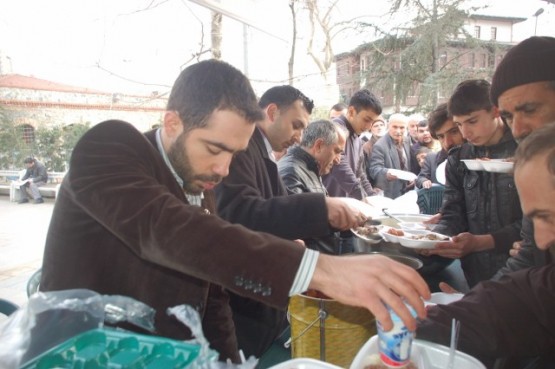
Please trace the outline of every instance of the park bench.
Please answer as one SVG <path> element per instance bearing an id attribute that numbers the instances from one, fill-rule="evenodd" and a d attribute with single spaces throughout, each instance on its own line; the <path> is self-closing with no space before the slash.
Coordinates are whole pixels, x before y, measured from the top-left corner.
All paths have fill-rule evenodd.
<path id="1" fill-rule="evenodd" d="M 50 198 L 55 198 L 58 191 L 60 185 L 66 173 L 64 172 L 48 172 L 48 182 L 41 186 L 39 186 L 39 190 L 42 196 Z M 10 195 L 10 190 L 12 181 L 17 181 L 20 177 L 20 170 L 0 170 L 0 195 Z"/>

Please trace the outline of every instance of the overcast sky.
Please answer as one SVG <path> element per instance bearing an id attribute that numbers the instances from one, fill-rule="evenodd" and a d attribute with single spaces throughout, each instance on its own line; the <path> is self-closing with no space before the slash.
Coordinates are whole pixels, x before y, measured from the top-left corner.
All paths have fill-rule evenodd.
<path id="1" fill-rule="evenodd" d="M 205 23 L 204 36 L 205 49 L 210 46 L 209 11 L 187 0 L 0 0 L 0 53 L 11 61 L 13 72 L 63 83 L 100 89 L 108 91 L 125 89 L 146 91 L 165 90 L 171 85 L 185 62 L 190 61 L 192 55 L 200 50 L 201 38 L 201 21 Z M 273 37 L 250 27 L 248 33 L 247 59 L 243 45 L 243 27 L 238 21 L 224 19 L 224 59 L 242 70 L 247 70 L 252 79 L 268 79 L 273 83 L 286 83 L 289 43 L 279 39 L 290 40 L 291 23 L 287 0 L 221 0 L 222 4 L 232 4 L 233 10 L 277 36 Z M 526 21 L 515 26 L 516 38 L 521 39 L 533 35 L 536 18 L 531 16 L 541 7 L 546 10 L 537 18 L 537 33 L 555 36 L 555 6 L 539 0 L 518 1 L 514 0 L 490 0 L 495 5 L 479 13 L 530 18 Z M 367 16 L 369 20 L 376 20 L 392 25 L 400 22 L 401 14 L 395 20 L 384 16 L 388 6 L 386 1 L 341 0 L 341 6 L 334 15 L 337 19 L 351 19 L 356 16 Z M 334 40 L 334 51 L 338 53 L 349 50 L 359 42 L 354 36 L 347 39 L 338 38 Z M 308 58 L 301 58 L 296 68 L 298 74 L 309 74 L 314 67 Z M 150 10 L 142 11 L 149 3 L 154 5 Z"/>

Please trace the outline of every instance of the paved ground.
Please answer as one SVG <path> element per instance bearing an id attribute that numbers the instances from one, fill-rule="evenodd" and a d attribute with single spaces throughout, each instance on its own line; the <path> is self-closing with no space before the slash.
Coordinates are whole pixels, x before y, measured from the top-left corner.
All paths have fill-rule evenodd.
<path id="1" fill-rule="evenodd" d="M 46 234 L 54 204 L 54 199 L 46 199 L 44 204 L 19 204 L 9 201 L 9 196 L 0 196 L 0 297 L 21 305 L 27 301 L 26 286 L 29 277 L 41 266 Z"/>

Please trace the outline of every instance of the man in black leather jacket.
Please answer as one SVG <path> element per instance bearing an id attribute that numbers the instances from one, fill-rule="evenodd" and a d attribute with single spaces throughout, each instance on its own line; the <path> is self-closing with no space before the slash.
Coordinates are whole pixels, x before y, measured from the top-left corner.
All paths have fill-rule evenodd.
<path id="1" fill-rule="evenodd" d="M 309 124 L 303 133 L 302 139 L 299 145 L 291 147 L 283 158 L 278 161 L 278 170 L 281 178 L 289 194 L 310 193 L 317 193 L 328 194 L 322 182 L 321 176 L 329 173 L 333 166 L 338 164 L 343 153 L 348 133 L 343 127 L 326 120 L 319 120 Z M 339 232 L 333 232 L 326 236 L 307 238 L 303 239 L 307 247 L 331 254 L 341 254 Z"/>

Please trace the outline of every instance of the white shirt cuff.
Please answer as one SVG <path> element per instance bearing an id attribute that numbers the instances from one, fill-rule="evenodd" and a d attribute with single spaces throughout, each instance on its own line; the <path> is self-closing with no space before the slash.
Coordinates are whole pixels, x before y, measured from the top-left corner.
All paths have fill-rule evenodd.
<path id="1" fill-rule="evenodd" d="M 320 253 L 317 251 L 309 249 L 306 249 L 297 272 L 289 293 L 289 296 L 291 296 L 304 292 L 308 289 L 309 285 L 315 271 L 318 257 Z"/>

